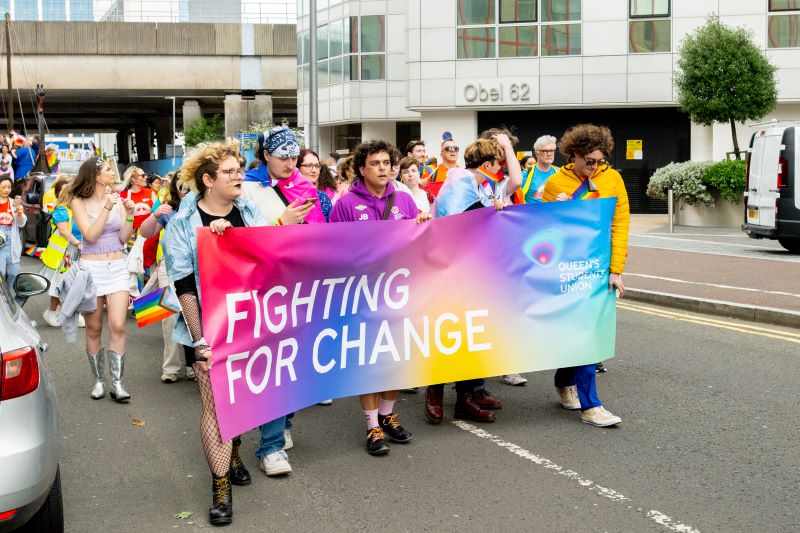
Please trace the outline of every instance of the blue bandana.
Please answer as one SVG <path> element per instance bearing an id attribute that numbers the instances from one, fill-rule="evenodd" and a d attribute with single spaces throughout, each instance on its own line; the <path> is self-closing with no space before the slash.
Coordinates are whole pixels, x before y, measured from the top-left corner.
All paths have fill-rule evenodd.
<path id="1" fill-rule="evenodd" d="M 261 151 L 266 150 L 269 155 L 280 158 L 295 157 L 299 157 L 300 147 L 294 132 L 287 126 L 279 126 L 271 129 L 263 134 L 263 138 L 259 139 Z"/>

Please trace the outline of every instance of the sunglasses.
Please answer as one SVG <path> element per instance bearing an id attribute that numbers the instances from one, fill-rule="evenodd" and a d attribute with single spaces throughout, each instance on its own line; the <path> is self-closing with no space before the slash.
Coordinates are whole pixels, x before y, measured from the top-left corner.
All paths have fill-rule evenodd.
<path id="1" fill-rule="evenodd" d="M 448 146 L 443 148 L 443 151 L 449 152 L 453 152 L 458 153 L 460 149 L 458 146 Z"/>
<path id="2" fill-rule="evenodd" d="M 606 159 L 584 159 L 585 165 L 585 166 L 589 167 L 593 167 L 598 165 L 602 165 L 606 163 Z"/>

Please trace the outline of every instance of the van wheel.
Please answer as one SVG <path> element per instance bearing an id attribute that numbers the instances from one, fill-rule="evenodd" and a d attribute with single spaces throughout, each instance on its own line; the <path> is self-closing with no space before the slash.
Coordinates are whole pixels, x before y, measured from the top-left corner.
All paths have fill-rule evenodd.
<path id="1" fill-rule="evenodd" d="M 779 238 L 778 240 L 781 245 L 787 250 L 793 253 L 800 253 L 800 238 Z"/>
<path id="2" fill-rule="evenodd" d="M 30 520 L 23 527 L 21 531 L 30 531 L 60 533 L 64 532 L 63 515 L 63 508 L 60 478 L 60 468 L 59 468 L 52 486 L 47 498 L 42 506 Z"/>

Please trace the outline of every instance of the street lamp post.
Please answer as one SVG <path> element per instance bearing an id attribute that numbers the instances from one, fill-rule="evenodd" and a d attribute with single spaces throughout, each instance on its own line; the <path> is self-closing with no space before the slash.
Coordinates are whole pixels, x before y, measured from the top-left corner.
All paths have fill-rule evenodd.
<path id="1" fill-rule="evenodd" d="M 310 38 L 310 60 L 309 64 L 310 72 L 308 132 L 308 147 L 314 151 L 319 152 L 318 138 L 318 97 L 317 46 L 317 0 L 310 0 L 309 12 Z"/>

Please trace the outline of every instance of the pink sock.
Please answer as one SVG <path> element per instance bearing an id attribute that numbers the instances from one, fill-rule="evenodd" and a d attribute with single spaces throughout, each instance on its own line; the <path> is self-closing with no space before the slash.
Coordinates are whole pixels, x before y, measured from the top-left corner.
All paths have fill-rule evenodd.
<path id="1" fill-rule="evenodd" d="M 380 401 L 378 413 L 383 416 L 392 414 L 395 401 L 393 400 L 389 400 L 381 399 Z"/>
<path id="2" fill-rule="evenodd" d="M 378 420 L 378 410 L 362 410 L 367 425 L 367 429 L 369 430 L 376 427 L 379 427 Z"/>

